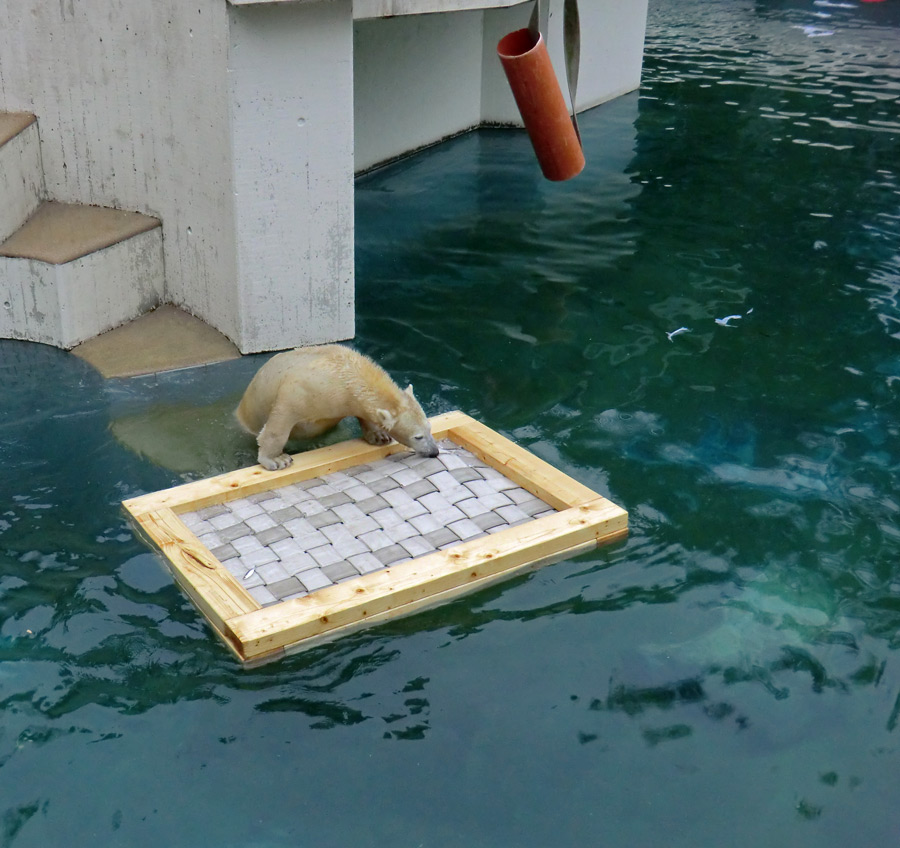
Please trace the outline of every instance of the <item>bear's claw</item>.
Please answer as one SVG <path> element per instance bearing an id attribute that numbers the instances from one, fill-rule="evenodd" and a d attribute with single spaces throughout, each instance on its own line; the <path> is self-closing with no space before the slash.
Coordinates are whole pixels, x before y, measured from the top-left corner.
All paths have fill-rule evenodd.
<path id="1" fill-rule="evenodd" d="M 367 430 L 364 434 L 365 441 L 370 444 L 375 445 L 384 445 L 389 443 L 392 441 L 392 437 L 386 431 L 379 429 L 373 428 Z"/>
<path id="2" fill-rule="evenodd" d="M 258 458 L 259 464 L 270 471 L 280 470 L 289 467 L 292 463 L 292 457 L 284 453 L 274 458 L 260 456 Z"/>

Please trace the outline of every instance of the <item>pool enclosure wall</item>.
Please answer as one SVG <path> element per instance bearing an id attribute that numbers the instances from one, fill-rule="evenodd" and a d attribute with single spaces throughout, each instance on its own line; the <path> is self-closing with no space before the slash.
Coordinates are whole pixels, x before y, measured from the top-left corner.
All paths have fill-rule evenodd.
<path id="1" fill-rule="evenodd" d="M 352 338 L 354 334 L 354 174 L 483 123 L 516 124 L 520 122 L 494 50 L 502 34 L 527 24 L 532 3 L 491 0 L 192 0 L 61 0 L 0 0 L 0 267 L 0 337 L 30 339 L 69 348 L 162 303 L 174 303 L 218 329 L 246 353 Z M 647 0 L 580 0 L 582 36 L 578 105 L 581 110 L 633 89 L 639 84 Z M 80 234 L 98 216 L 82 214 L 85 204 L 154 218 L 140 233 Z M 562 0 L 552 0 L 548 40 L 557 70 L 562 68 Z M 41 240 L 57 242 L 64 237 L 74 242 L 64 257 L 41 248 Z M 35 223 L 28 217 L 48 201 L 57 205 Z M 19 231 L 14 247 L 4 251 L 5 239 Z"/>

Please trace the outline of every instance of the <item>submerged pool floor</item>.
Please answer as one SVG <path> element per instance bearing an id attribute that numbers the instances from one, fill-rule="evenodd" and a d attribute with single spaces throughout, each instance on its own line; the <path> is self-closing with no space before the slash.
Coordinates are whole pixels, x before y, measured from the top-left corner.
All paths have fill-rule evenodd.
<path id="1" fill-rule="evenodd" d="M 256 448 L 232 423 L 231 412 L 264 355 L 156 377 L 105 380 L 75 356 L 36 345 L 0 340 L 0 845 L 240 846 L 244 848 L 409 845 L 448 848 L 567 845 L 796 846 L 894 845 L 900 826 L 895 796 L 900 765 L 900 183 L 900 11 L 896 2 L 652 0 L 642 90 L 579 116 L 588 166 L 576 180 L 558 185 L 543 180 L 524 135 L 493 130 L 468 135 L 356 181 L 357 347 L 414 390 L 430 416 L 460 408 L 630 512 L 628 540 L 256 669 L 241 669 L 124 518 L 121 501 L 253 464 Z M 312 446 L 354 437 L 349 424 Z"/>

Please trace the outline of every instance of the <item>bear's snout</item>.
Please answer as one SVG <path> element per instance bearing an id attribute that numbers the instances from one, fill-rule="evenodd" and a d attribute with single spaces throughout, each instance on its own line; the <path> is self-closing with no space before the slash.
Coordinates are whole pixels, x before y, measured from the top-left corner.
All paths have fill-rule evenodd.
<path id="1" fill-rule="evenodd" d="M 429 434 L 424 435 L 418 435 L 413 438 L 408 446 L 412 448 L 418 455 L 430 458 L 438 457 L 439 453 L 439 448 L 433 437 Z"/>

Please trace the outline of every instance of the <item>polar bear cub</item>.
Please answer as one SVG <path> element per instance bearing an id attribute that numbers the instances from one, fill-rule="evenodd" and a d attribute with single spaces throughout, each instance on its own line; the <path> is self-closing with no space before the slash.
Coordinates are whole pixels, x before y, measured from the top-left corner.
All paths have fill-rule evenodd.
<path id="1" fill-rule="evenodd" d="M 236 411 L 238 422 L 249 432 L 257 437 L 259 463 L 270 471 L 288 467 L 293 460 L 283 451 L 288 438 L 309 438 L 320 434 L 350 415 L 358 418 L 366 441 L 372 444 L 385 444 L 393 439 L 428 457 L 438 456 L 439 449 L 432 436 L 428 420 L 414 395 L 412 385 L 402 391 L 381 367 L 368 358 L 342 345 L 323 345 L 296 349 L 278 354 L 267 361 L 252 379 Z"/>

